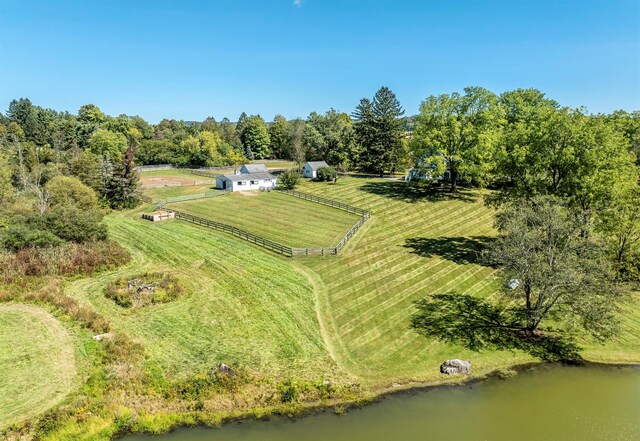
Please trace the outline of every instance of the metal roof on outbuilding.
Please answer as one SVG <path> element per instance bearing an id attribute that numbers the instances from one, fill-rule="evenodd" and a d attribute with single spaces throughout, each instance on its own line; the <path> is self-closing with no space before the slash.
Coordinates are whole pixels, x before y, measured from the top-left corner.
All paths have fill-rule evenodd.
<path id="1" fill-rule="evenodd" d="M 307 163 L 311 168 L 312 170 L 316 170 L 322 167 L 328 167 L 328 164 L 324 161 L 308 161 Z"/>
<path id="2" fill-rule="evenodd" d="M 247 170 L 247 172 L 242 174 L 257 173 L 268 173 L 268 169 L 266 168 L 265 164 L 259 163 L 255 163 L 257 164 L 244 164 L 242 168 Z"/>
<path id="3" fill-rule="evenodd" d="M 226 174 L 221 176 L 227 179 L 234 182 L 248 180 L 257 180 L 270 179 L 275 180 L 276 178 L 275 176 L 267 172 L 265 173 L 254 173 L 232 174 Z"/>

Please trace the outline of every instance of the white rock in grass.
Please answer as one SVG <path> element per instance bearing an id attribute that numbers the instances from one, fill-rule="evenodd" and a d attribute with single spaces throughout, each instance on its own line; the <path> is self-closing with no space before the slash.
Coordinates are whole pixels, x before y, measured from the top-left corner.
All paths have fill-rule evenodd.
<path id="1" fill-rule="evenodd" d="M 465 374 L 470 374 L 471 370 L 471 364 L 470 362 L 458 359 L 452 359 L 444 362 L 440 367 L 440 372 L 444 374 L 450 375 Z"/>

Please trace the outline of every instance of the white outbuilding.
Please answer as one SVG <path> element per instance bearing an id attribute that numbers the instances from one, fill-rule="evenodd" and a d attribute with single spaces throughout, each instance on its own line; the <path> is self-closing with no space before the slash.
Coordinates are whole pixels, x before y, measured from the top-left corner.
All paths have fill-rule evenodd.
<path id="1" fill-rule="evenodd" d="M 328 167 L 328 164 L 324 161 L 309 161 L 304 164 L 303 170 L 303 176 L 306 178 L 317 178 L 317 169 L 324 167 Z"/>
<path id="2" fill-rule="evenodd" d="M 277 184 L 277 177 L 267 172 L 260 172 L 256 173 L 227 174 L 217 177 L 216 182 L 216 188 L 222 190 L 237 191 L 273 189 Z"/>

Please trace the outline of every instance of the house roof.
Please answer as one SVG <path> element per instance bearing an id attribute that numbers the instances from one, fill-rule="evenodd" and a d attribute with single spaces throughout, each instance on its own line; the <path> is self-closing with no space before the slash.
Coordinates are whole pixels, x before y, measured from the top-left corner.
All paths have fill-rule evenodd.
<path id="1" fill-rule="evenodd" d="M 328 167 L 328 164 L 324 161 L 309 161 L 305 164 L 308 164 L 311 168 L 312 170 L 316 170 L 322 167 Z"/>
<path id="2" fill-rule="evenodd" d="M 257 164 L 244 164 L 242 167 L 246 169 L 248 173 L 268 173 L 268 169 L 266 168 L 265 164 L 259 163 L 255 163 Z"/>
<path id="3" fill-rule="evenodd" d="M 228 174 L 222 175 L 222 177 L 234 182 L 248 180 L 252 180 L 277 179 L 273 174 L 262 172 L 264 173 L 254 173 L 232 174 Z"/>

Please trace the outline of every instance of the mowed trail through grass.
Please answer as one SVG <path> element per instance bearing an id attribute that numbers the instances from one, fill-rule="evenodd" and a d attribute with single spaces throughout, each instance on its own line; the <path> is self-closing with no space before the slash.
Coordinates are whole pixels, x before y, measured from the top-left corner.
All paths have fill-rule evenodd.
<path id="1" fill-rule="evenodd" d="M 131 264 L 121 270 L 70 283 L 65 292 L 94 308 L 110 320 L 115 332 L 123 331 L 144 344 L 146 350 L 170 378 L 180 378 L 198 373 L 205 373 L 222 362 L 240 367 L 260 376 L 275 378 L 340 378 L 342 374 L 326 350 L 318 323 L 315 295 L 306 275 L 292 266 L 285 258 L 276 256 L 248 243 L 222 233 L 181 221 L 153 223 L 140 219 L 138 214 L 149 206 L 137 210 L 110 215 L 107 219 L 112 237 L 131 250 L 134 258 Z M 103 296 L 104 287 L 111 280 L 135 275 L 145 271 L 167 271 L 177 276 L 185 288 L 184 296 L 172 302 L 133 310 L 122 308 Z"/>
<path id="2" fill-rule="evenodd" d="M 0 429 L 14 422 L 21 421 L 38 414 L 60 402 L 71 391 L 77 372 L 73 339 L 65 327 L 54 317 L 42 308 L 29 305 L 0 305 Z"/>
<path id="3" fill-rule="evenodd" d="M 350 177 L 338 181 L 337 185 L 305 181 L 300 190 L 315 194 L 369 210 L 373 213 L 372 218 L 338 256 L 327 259 L 305 258 L 302 263 L 317 273 L 324 283 L 322 311 L 337 354 L 347 369 L 372 384 L 387 385 L 392 382 L 429 381 L 445 378 L 437 370 L 445 359 L 462 358 L 472 361 L 474 372 L 480 374 L 515 363 L 535 361 L 530 355 L 519 352 L 497 351 L 473 352 L 463 348 L 418 336 L 409 326 L 414 300 L 437 293 L 456 292 L 487 298 L 497 295 L 493 269 L 480 263 L 479 252 L 484 244 L 496 234 L 493 228 L 494 212 L 483 204 L 482 192 L 463 192 L 458 195 L 426 196 L 415 193 L 403 182 L 385 179 L 370 179 Z M 636 304 L 632 309 L 625 335 L 603 347 L 585 339 L 586 354 L 598 360 L 606 360 L 624 356 L 621 360 L 640 360 L 640 350 L 632 343 L 640 340 L 637 317 L 639 309 Z"/>
<path id="4" fill-rule="evenodd" d="M 169 204 L 165 207 L 219 222 L 225 223 L 290 247 L 310 248 L 315 247 L 334 247 L 359 219 L 357 215 L 328 206 L 312 202 L 275 191 L 267 192 L 252 191 L 231 193 L 217 197 Z"/>

